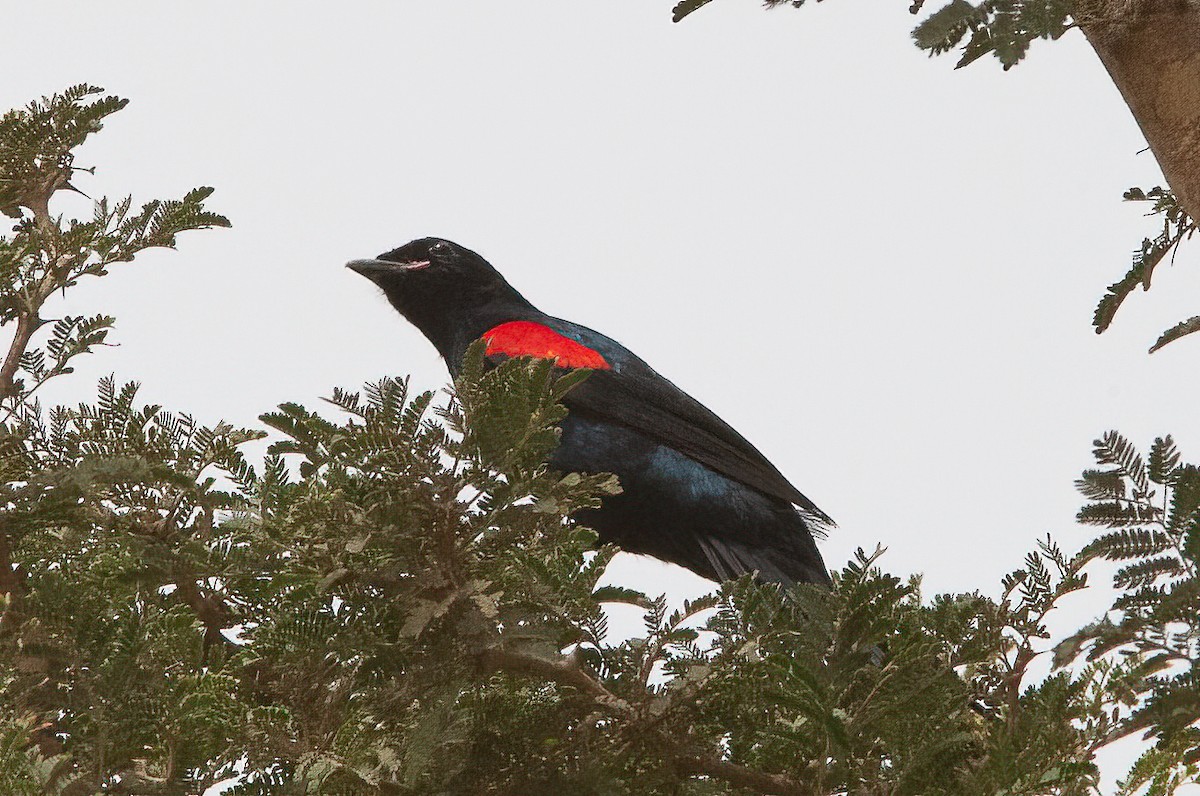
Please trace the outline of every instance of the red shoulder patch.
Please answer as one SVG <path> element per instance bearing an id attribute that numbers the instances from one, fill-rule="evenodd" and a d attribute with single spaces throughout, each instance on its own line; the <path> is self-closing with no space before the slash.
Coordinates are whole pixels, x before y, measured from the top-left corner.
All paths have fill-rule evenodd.
<path id="1" fill-rule="evenodd" d="M 514 321 L 501 324 L 489 330 L 482 336 L 488 342 L 486 355 L 530 356 L 547 359 L 554 359 L 557 366 L 565 368 L 585 368 L 607 370 L 612 368 L 600 353 L 558 333 L 543 324 L 529 321 Z"/>

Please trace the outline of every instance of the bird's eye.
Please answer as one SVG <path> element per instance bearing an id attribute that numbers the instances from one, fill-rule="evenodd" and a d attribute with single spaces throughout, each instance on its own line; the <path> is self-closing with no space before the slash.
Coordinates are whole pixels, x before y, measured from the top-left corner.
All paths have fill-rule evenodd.
<path id="1" fill-rule="evenodd" d="M 444 241 L 440 241 L 430 246 L 430 253 L 436 255 L 442 255 L 449 254 L 451 250 L 450 244 Z"/>

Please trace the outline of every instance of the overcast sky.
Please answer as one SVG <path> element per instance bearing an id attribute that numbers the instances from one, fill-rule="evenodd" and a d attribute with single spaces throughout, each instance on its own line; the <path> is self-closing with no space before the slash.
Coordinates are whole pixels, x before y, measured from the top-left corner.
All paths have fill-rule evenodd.
<path id="1" fill-rule="evenodd" d="M 1156 185 L 1162 178 L 1119 94 L 1078 32 L 1033 47 L 1029 60 L 1006 75 L 991 58 L 954 72 L 952 58 L 929 59 L 910 45 L 908 3 L 849 0 L 765 12 L 752 0 L 718 0 L 678 25 L 670 23 L 671 0 L 540 1 L 447 0 L 359 3 L 77 3 L 0 1 L 11 28 L 0 87 L 0 109 L 86 81 L 133 100 L 76 159 L 98 172 L 77 181 L 90 196 L 174 197 L 199 184 L 217 188 L 209 206 L 231 217 L 233 229 L 185 234 L 177 252 L 152 251 L 47 312 L 106 311 L 118 317 L 117 347 L 90 358 L 52 397 L 80 401 L 106 373 L 143 382 L 143 398 L 202 418 L 248 424 L 283 400 L 305 402 L 386 374 L 409 374 L 418 388 L 439 388 L 448 378 L 431 346 L 343 263 L 431 234 L 477 249 L 544 311 L 593 327 L 621 341 L 740 430 L 840 525 L 822 547 L 828 564 L 839 568 L 856 547 L 888 546 L 882 565 L 896 573 L 924 572 L 927 591 L 997 590 L 997 583 L 1047 531 L 1072 551 L 1090 537 L 1072 521 L 1080 501 L 1072 486 L 1098 434 L 1116 427 L 1141 446 L 1170 432 L 1193 461 L 1200 458 L 1200 420 L 1195 409 L 1200 337 L 1145 354 L 1161 330 L 1197 312 L 1200 246 L 1158 273 L 1152 293 L 1133 295 L 1105 336 L 1092 333 L 1091 310 L 1153 224 L 1119 196 L 1129 185 Z M 706 589 L 691 573 L 644 559 L 615 564 L 612 577 L 679 597 Z M 1078 608 L 1081 620 L 1107 605 L 1099 591 Z M 87 214 L 83 197 L 66 197 L 54 209 Z"/>

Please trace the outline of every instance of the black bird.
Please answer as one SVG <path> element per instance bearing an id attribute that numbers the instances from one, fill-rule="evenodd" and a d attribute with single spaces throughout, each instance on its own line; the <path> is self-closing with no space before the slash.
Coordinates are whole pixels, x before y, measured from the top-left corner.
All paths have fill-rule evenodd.
<path id="1" fill-rule="evenodd" d="M 347 266 L 380 286 L 393 306 L 431 341 L 456 377 L 469 344 L 486 338 L 488 357 L 525 356 L 552 358 L 563 368 L 588 367 L 595 372 L 566 397 L 561 442 L 549 463 L 561 471 L 616 473 L 624 492 L 604 499 L 601 508 L 577 512 L 576 518 L 622 549 L 679 564 L 707 578 L 724 581 L 752 571 L 766 581 L 829 584 L 831 580 L 812 536 L 833 521 L 793 486 L 748 440 L 616 341 L 580 325 L 546 315 L 531 304 L 478 254 L 446 239 L 421 238 L 372 259 L 351 261 Z"/>

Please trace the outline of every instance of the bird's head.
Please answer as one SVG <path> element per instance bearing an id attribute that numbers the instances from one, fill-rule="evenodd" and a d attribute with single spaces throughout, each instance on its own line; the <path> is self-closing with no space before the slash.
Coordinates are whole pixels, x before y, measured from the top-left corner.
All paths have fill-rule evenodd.
<path id="1" fill-rule="evenodd" d="M 473 251 L 448 240 L 430 237 L 417 239 L 372 259 L 353 260 L 346 266 L 377 284 L 395 308 L 422 331 L 448 359 L 451 352 L 485 331 L 499 317 L 506 321 L 520 317 L 533 308 L 485 259 Z"/>
<path id="2" fill-rule="evenodd" d="M 376 283 L 395 304 L 397 296 L 427 299 L 434 297 L 462 298 L 502 278 L 488 262 L 474 252 L 450 241 L 438 238 L 420 238 L 371 259 L 354 260 L 348 263 L 348 267 Z"/>

